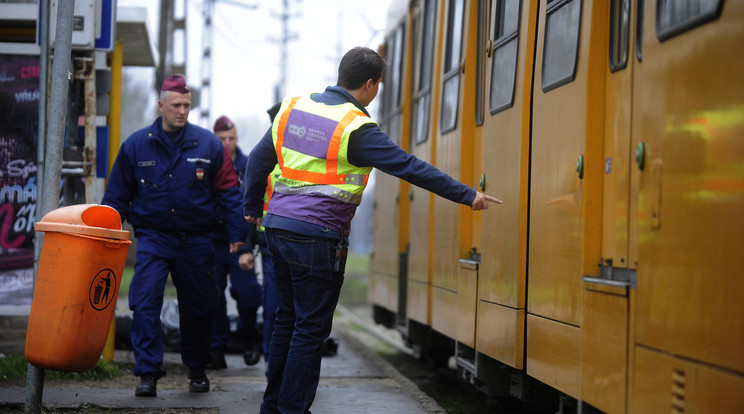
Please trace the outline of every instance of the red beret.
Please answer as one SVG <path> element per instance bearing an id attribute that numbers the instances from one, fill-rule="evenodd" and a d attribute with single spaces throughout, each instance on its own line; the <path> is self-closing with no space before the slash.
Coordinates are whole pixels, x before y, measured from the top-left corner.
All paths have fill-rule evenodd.
<path id="1" fill-rule="evenodd" d="M 213 129 L 214 132 L 225 131 L 229 130 L 235 127 L 235 125 L 227 116 L 223 115 L 216 120 Z"/>
<path id="2" fill-rule="evenodd" d="M 172 91 L 184 94 L 186 93 L 190 93 L 190 89 L 186 83 L 186 78 L 182 75 L 177 75 L 169 75 L 164 81 L 162 86 L 161 91 Z"/>

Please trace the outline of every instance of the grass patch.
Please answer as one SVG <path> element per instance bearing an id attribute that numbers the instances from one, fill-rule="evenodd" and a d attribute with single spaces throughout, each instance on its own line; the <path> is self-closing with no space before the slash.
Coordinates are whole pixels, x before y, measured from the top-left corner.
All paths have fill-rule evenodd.
<path id="1" fill-rule="evenodd" d="M 346 269 L 345 273 L 348 275 L 353 274 L 369 275 L 370 257 L 368 254 L 349 253 L 347 258 Z"/>
<path id="2" fill-rule="evenodd" d="M 119 291 L 119 296 L 128 296 L 129 287 L 134 273 L 134 268 L 131 266 L 127 266 L 123 269 L 122 276 Z"/>
<path id="3" fill-rule="evenodd" d="M 360 278 L 346 277 L 342 286 L 339 301 L 343 304 L 349 306 L 364 304 L 368 302 L 368 278 Z"/>
<path id="4" fill-rule="evenodd" d="M 127 297 L 128 295 L 129 289 L 134 272 L 134 268 L 131 266 L 125 266 L 122 273 L 122 279 L 120 284 L 119 293 L 119 297 Z M 176 289 L 172 282 L 170 275 L 165 287 L 165 297 L 176 297 Z"/>
<path id="5" fill-rule="evenodd" d="M 347 306 L 352 306 L 368 303 L 369 267 L 369 255 L 355 254 L 349 254 L 346 267 L 344 283 L 343 283 L 340 296 L 340 302 Z"/>
<path id="6" fill-rule="evenodd" d="M 45 370 L 45 379 L 61 379 L 84 380 L 103 380 L 117 378 L 121 377 L 128 367 L 130 372 L 133 368 L 133 364 L 128 362 L 105 361 L 100 360 L 92 370 L 81 372 L 73 372 L 59 371 L 48 369 Z M 0 358 L 0 372 L 2 372 L 1 380 L 16 381 L 27 378 L 28 363 L 24 356 L 20 355 L 15 355 L 2 358 Z"/>

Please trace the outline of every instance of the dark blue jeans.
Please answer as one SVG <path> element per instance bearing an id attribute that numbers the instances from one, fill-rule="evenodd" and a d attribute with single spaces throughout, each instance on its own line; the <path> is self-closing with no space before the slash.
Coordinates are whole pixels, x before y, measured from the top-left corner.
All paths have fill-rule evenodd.
<path id="1" fill-rule="evenodd" d="M 319 380 L 323 341 L 330 336 L 333 314 L 337 304 L 343 280 L 343 272 L 332 272 L 337 241 L 311 237 L 276 229 L 266 229 L 269 248 L 272 254 L 275 278 L 279 292 L 279 306 L 275 320 L 268 365 L 268 383 L 260 413 L 267 414 L 280 413 L 284 414 L 307 413 L 314 400 Z"/>

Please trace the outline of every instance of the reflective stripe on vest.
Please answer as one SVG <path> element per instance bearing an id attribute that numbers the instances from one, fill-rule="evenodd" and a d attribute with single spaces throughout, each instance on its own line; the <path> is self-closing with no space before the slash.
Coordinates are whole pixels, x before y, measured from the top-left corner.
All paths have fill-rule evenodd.
<path id="1" fill-rule="evenodd" d="M 351 103 L 339 105 L 328 105 L 314 101 L 309 97 L 285 99 L 273 127 L 273 135 L 278 162 L 281 167 L 281 175 L 274 187 L 274 191 L 286 194 L 322 194 L 350 204 L 359 204 L 364 189 L 368 181 L 372 167 L 357 167 L 350 164 L 347 157 L 348 141 L 352 132 L 369 123 L 376 123 Z"/>
<path id="2" fill-rule="evenodd" d="M 271 199 L 272 195 L 274 191 L 275 182 L 277 181 L 281 174 L 281 170 L 279 166 L 280 165 L 276 165 L 273 171 L 269 175 L 267 179 L 267 186 L 266 191 L 264 197 L 263 214 L 264 218 L 268 209 L 268 205 Z"/>
<path id="3" fill-rule="evenodd" d="M 268 206 L 273 194 L 276 181 L 277 181 L 281 174 L 281 170 L 278 164 L 277 164 L 274 169 L 269 175 L 267 179 L 267 186 L 266 191 L 264 197 L 264 201 L 262 218 L 266 218 L 265 217 L 268 211 Z M 258 231 L 265 231 L 265 226 L 261 225 Z"/>

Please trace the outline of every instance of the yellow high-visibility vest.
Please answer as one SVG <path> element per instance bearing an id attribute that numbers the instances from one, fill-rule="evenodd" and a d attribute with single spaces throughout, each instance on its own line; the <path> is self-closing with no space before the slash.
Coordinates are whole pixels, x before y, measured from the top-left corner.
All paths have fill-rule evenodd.
<path id="1" fill-rule="evenodd" d="M 339 105 L 329 105 L 313 101 L 309 96 L 284 99 L 273 124 L 272 134 L 281 175 L 275 182 L 274 191 L 283 194 L 322 194 L 350 204 L 360 204 L 363 191 L 367 184 L 372 167 L 357 167 L 348 162 L 348 144 L 351 133 L 367 124 L 376 123 L 350 102 Z"/>

